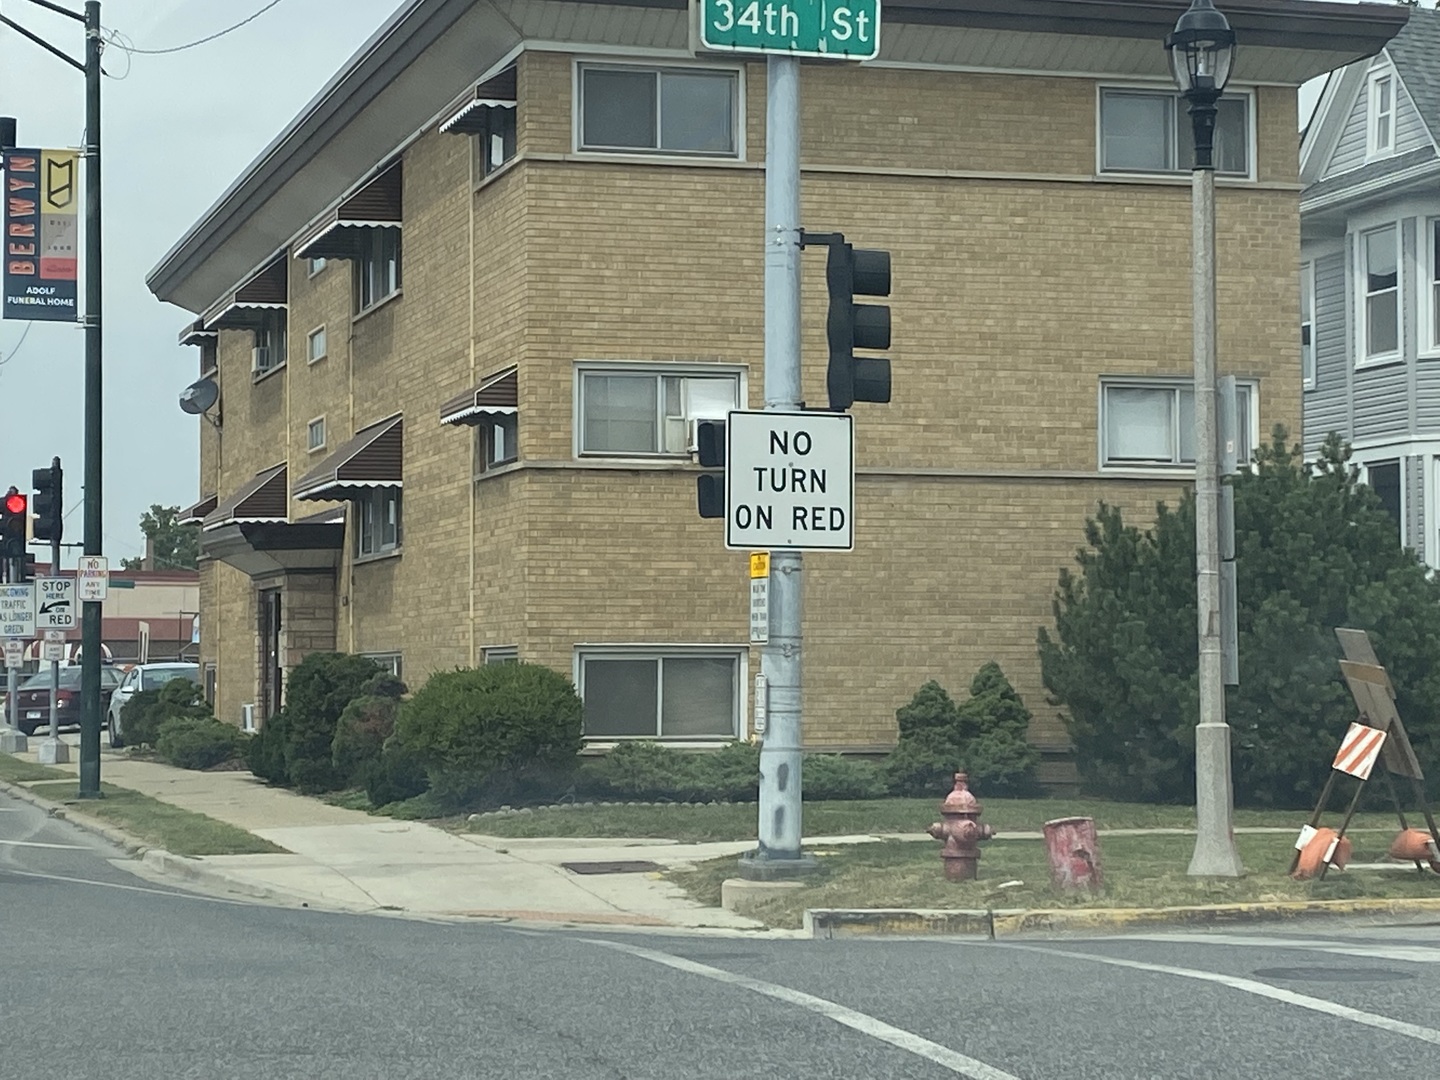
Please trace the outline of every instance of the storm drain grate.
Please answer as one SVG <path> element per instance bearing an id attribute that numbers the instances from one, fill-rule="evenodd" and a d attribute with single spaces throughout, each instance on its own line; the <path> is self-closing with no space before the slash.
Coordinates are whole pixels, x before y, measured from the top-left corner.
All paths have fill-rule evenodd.
<path id="1" fill-rule="evenodd" d="M 1345 982 L 1378 982 L 1407 980 L 1416 977 L 1411 973 L 1392 969 L 1351 967 L 1283 967 L 1259 969 L 1252 973 L 1258 978 L 1285 981 Z"/>
<path id="2" fill-rule="evenodd" d="M 633 861 L 585 862 L 567 862 L 561 864 L 563 868 L 573 873 L 584 875 L 598 875 L 653 872 L 662 870 L 658 864 L 648 861 L 633 860 Z"/>

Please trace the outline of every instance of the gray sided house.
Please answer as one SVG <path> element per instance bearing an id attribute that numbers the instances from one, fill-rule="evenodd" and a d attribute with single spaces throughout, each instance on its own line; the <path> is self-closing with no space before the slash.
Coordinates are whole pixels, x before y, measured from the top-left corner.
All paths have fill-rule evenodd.
<path id="1" fill-rule="evenodd" d="M 1301 145 L 1301 288 L 1304 446 L 1312 455 L 1332 431 L 1351 443 L 1362 475 L 1394 515 L 1401 542 L 1413 548 L 1432 567 L 1440 566 L 1440 152 L 1440 11 L 1416 9 L 1405 27 L 1379 55 L 1332 72 Z"/>

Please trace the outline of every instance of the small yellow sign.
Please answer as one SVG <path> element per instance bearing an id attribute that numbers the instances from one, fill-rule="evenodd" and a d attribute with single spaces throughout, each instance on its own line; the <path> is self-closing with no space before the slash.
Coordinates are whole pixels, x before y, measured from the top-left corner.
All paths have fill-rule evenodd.
<path id="1" fill-rule="evenodd" d="M 768 578 L 770 571 L 770 552 L 751 552 L 750 557 L 750 579 Z"/>

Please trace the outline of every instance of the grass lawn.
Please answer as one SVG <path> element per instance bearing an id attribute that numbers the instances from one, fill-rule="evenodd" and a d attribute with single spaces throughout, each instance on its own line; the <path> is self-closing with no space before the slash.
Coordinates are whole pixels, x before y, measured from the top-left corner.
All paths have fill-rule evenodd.
<path id="1" fill-rule="evenodd" d="M 1349 899 L 1359 897 L 1440 897 L 1440 878 L 1431 873 L 1353 871 L 1329 874 L 1324 881 L 1299 882 L 1288 878 L 1293 838 L 1277 835 L 1241 835 L 1236 837 L 1247 875 L 1239 879 L 1190 879 L 1186 873 L 1194 843 L 1189 837 L 1172 835 L 1111 837 L 1100 842 L 1105 891 L 1101 896 L 1063 895 L 1050 889 L 1044 843 L 1035 840 L 991 841 L 982 845 L 979 881 L 955 884 L 943 879 L 938 843 L 888 841 L 817 850 L 825 865 L 813 884 L 759 905 L 753 916 L 777 927 L 799 927 L 805 908 L 1047 908 L 1081 906 L 1156 907 L 1281 900 Z M 693 871 L 673 871 L 669 877 L 706 905 L 719 906 L 721 881 L 737 876 L 734 857 L 701 862 Z M 1382 862 L 1394 830 L 1354 835 L 1356 862 Z M 997 886 L 1016 879 L 1023 884 L 1005 889 Z"/>
<path id="2" fill-rule="evenodd" d="M 463 826 L 470 831 L 502 837 L 626 837 L 665 838 L 687 842 L 755 839 L 757 832 L 757 806 L 750 803 L 722 805 L 599 806 L 566 810 L 537 809 L 530 813 L 487 817 Z M 1003 832 L 1039 831 L 1046 820 L 1076 816 L 1093 817 L 1101 830 L 1140 828 L 1194 828 L 1194 811 L 1191 807 L 1118 803 L 1086 798 L 1016 799 L 986 799 L 981 795 L 982 821 Z M 868 801 L 820 801 L 804 803 L 804 832 L 805 836 L 878 835 L 922 832 L 937 819 L 941 796 L 928 799 L 888 799 Z M 1271 826 L 1298 829 L 1310 816 L 1307 811 L 1239 810 L 1236 815 L 1236 826 Z M 1394 814 L 1359 814 L 1351 828 L 1394 826 Z"/>
<path id="3" fill-rule="evenodd" d="M 8 754 L 0 754 L 0 780 L 11 782 L 22 782 L 65 779 L 72 775 L 63 771 L 29 762 Z"/>
<path id="4" fill-rule="evenodd" d="M 76 812 L 102 820 L 147 843 L 178 855 L 195 856 L 284 852 L 282 848 L 236 827 L 201 814 L 188 811 L 135 792 L 102 783 L 103 799 L 77 799 L 78 781 L 71 777 L 67 782 L 35 784 L 30 789 L 40 796 L 73 807 Z"/>

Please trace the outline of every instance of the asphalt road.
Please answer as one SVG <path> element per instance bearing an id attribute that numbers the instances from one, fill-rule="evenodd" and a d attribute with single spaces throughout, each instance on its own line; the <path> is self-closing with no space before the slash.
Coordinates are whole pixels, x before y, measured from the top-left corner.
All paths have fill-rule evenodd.
<path id="1" fill-rule="evenodd" d="M 103 1080 L 346 1078 L 564 1078 L 568 1080 L 832 1080 L 836 1078 L 1086 1080 L 1434 1076 L 1440 1059 L 1440 926 L 1231 933 L 1009 943 L 883 940 L 826 942 L 561 931 L 332 914 L 196 895 L 135 876 L 119 853 L 64 823 L 0 795 L 0 1080 Z"/>

